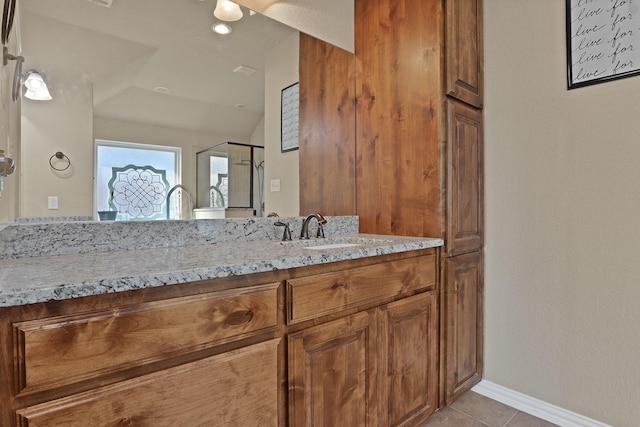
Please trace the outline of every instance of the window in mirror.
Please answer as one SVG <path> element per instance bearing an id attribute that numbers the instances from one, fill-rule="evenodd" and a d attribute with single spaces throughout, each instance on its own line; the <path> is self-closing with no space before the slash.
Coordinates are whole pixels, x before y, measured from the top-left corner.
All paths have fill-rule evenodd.
<path id="1" fill-rule="evenodd" d="M 210 181 L 209 179 L 210 189 L 209 193 L 210 197 L 210 207 L 219 208 L 224 208 L 228 207 L 229 194 L 228 193 L 228 156 L 224 153 L 218 153 L 210 156 Z"/>
<path id="2" fill-rule="evenodd" d="M 167 218 L 167 196 L 172 188 L 181 183 L 180 166 L 181 151 L 179 147 L 169 147 L 123 142 L 96 140 L 95 146 L 96 164 L 96 174 L 94 182 L 94 204 L 97 212 L 115 211 L 117 220 L 147 220 Z"/>

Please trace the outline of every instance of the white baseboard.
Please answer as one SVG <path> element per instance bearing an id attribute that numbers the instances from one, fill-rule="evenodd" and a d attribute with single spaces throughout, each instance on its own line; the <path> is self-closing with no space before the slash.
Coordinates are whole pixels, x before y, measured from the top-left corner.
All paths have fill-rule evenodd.
<path id="1" fill-rule="evenodd" d="M 545 402 L 512 390 L 486 380 L 483 380 L 471 389 L 473 391 L 519 410 L 563 427 L 613 427 Z"/>

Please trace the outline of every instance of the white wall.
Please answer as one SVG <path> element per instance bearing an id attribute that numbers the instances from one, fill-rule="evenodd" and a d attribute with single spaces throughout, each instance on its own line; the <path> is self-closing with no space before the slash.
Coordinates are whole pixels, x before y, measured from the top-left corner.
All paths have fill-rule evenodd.
<path id="1" fill-rule="evenodd" d="M 22 100 L 21 135 L 21 155 L 20 174 L 21 180 L 20 217 L 42 217 L 76 215 L 92 215 L 93 139 L 92 112 L 92 87 L 88 81 L 68 81 L 61 76 L 51 88 L 53 101 L 42 101 Z M 54 171 L 49 164 L 49 159 L 58 151 L 64 153 L 71 162 L 71 166 L 63 172 Z M 58 196 L 59 210 L 49 210 L 47 206 L 47 196 Z M 67 163 L 53 163 L 57 168 L 63 168 Z"/>
<path id="2" fill-rule="evenodd" d="M 275 210 L 280 216 L 299 216 L 299 161 L 298 150 L 281 153 L 281 89 L 299 81 L 298 72 L 299 38 L 297 33 L 285 40 L 265 55 L 265 177 L 265 214 Z M 280 192 L 270 192 L 270 182 L 274 179 L 280 179 Z"/>
<path id="3" fill-rule="evenodd" d="M 636 427 L 640 418 L 640 315 L 640 121 L 640 76 L 570 91 L 566 91 L 565 2 L 556 0 L 485 0 L 485 76 L 486 246 L 485 379 L 617 427 Z"/>

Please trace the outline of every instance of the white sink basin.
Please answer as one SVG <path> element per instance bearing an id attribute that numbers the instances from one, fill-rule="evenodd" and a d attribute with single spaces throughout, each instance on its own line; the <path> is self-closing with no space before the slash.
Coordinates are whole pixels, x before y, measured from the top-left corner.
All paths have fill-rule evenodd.
<path id="1" fill-rule="evenodd" d="M 314 238 L 307 240 L 301 240 L 297 239 L 292 241 L 283 241 L 279 242 L 281 246 L 299 248 L 303 249 L 320 250 L 327 250 L 363 246 L 375 246 L 392 242 L 391 240 L 356 236 L 332 236 L 334 237 L 322 238 Z"/>

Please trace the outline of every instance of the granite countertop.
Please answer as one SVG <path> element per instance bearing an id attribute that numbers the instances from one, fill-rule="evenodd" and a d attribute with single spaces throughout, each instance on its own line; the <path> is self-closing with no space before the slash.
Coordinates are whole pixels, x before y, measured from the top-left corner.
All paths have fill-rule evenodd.
<path id="1" fill-rule="evenodd" d="M 184 246 L 42 256 L 0 260 L 0 307 L 13 306 L 160 286 L 321 264 L 441 246 L 442 239 L 373 235 L 355 233 L 307 241 L 295 240 L 288 242 L 269 240 L 226 242 Z M 332 244 L 338 247 L 322 249 L 308 247 Z M 343 246 L 347 244 L 358 246 Z"/>

